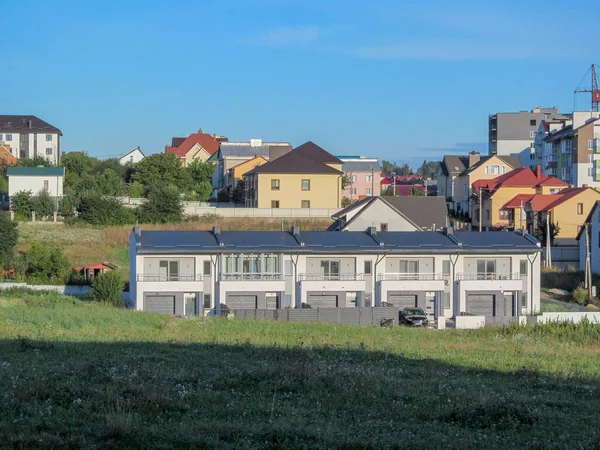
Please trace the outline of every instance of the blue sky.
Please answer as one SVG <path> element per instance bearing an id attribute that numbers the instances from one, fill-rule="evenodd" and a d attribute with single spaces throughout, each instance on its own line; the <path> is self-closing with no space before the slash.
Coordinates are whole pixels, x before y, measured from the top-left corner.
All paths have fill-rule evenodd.
<path id="1" fill-rule="evenodd" d="M 582 39 L 597 29 L 597 2 L 585 0 L 568 5 L 557 1 L 367 1 L 337 0 L 97 1 L 28 0 L 8 3 L 2 6 L 3 66 L 1 73 L 0 114 L 34 114 L 63 130 L 63 151 L 84 150 L 98 157 L 118 156 L 139 144 L 146 153 L 160 152 L 173 136 L 185 135 L 200 129 L 236 140 L 261 139 L 289 141 L 296 146 L 310 139 L 335 154 L 359 154 L 418 165 L 447 153 L 464 153 L 473 149 L 487 152 L 487 115 L 494 112 L 530 109 L 536 106 L 558 106 L 566 112 L 574 108 L 573 92 L 592 62 L 600 63 L 594 38 Z M 577 99 L 578 110 L 589 107 L 584 99 Z"/>

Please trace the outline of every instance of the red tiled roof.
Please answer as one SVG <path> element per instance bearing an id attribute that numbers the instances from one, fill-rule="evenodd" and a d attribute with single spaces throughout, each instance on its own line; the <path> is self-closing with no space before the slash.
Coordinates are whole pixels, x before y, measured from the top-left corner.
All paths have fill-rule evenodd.
<path id="1" fill-rule="evenodd" d="M 523 206 L 536 195 L 534 194 L 520 194 L 516 196 L 511 200 L 505 204 L 504 204 L 502 208 L 505 209 L 518 208 Z"/>
<path id="2" fill-rule="evenodd" d="M 172 142 L 173 146 L 165 146 L 165 152 L 173 153 L 180 157 L 185 157 L 188 152 L 197 144 L 206 150 L 211 157 L 219 148 L 219 141 L 213 136 L 199 131 L 198 133 L 194 133 L 185 138 L 173 138 Z M 179 140 L 184 139 L 182 142 Z M 180 144 L 176 146 L 175 144 Z"/>
<path id="3" fill-rule="evenodd" d="M 548 195 L 537 194 L 529 202 L 531 208 L 533 212 L 547 211 L 552 209 L 570 199 L 587 190 L 593 188 L 587 187 L 582 187 L 580 188 L 572 188 L 564 189 L 557 193 Z M 600 196 L 600 192 L 593 190 L 597 192 Z"/>
<path id="4" fill-rule="evenodd" d="M 522 168 L 516 169 L 498 177 L 490 180 L 477 180 L 473 185 L 473 189 L 478 190 L 481 188 L 487 189 L 491 191 L 495 191 L 500 187 L 529 187 L 531 188 L 543 185 L 546 186 L 567 187 L 568 184 L 554 177 L 549 177 L 540 173 L 537 174 L 529 168 L 523 166 Z"/>

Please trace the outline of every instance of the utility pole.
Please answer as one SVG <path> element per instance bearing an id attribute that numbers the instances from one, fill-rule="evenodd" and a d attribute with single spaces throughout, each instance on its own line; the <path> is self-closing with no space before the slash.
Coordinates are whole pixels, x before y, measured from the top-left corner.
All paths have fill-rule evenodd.
<path id="1" fill-rule="evenodd" d="M 393 180 L 393 195 L 395 198 L 396 192 L 396 172 L 391 172 L 391 173 Z"/>
<path id="2" fill-rule="evenodd" d="M 585 278 L 585 284 L 588 291 L 588 298 L 591 299 L 592 297 L 592 280 L 591 267 L 590 246 L 590 242 L 589 223 L 585 223 L 586 239 L 586 255 Z"/>
<path id="3" fill-rule="evenodd" d="M 551 244 L 550 227 L 550 211 L 549 209 L 546 215 L 546 266 L 547 268 L 551 267 L 551 247 L 550 242 Z"/>
<path id="4" fill-rule="evenodd" d="M 480 187 L 479 190 L 479 232 L 482 232 L 482 187 Z"/>
<path id="5" fill-rule="evenodd" d="M 374 170 L 371 166 L 371 184 L 372 182 L 371 196 L 374 196 Z"/>
<path id="6" fill-rule="evenodd" d="M 425 181 L 425 196 L 427 197 L 428 194 L 427 189 L 428 183 L 426 178 Z"/>

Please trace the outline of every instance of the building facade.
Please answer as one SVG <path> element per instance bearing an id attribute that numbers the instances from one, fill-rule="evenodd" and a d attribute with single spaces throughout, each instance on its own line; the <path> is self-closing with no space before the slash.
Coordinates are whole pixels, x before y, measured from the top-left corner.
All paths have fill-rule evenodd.
<path id="1" fill-rule="evenodd" d="M 191 133 L 187 138 L 173 137 L 171 146 L 165 146 L 165 152 L 174 154 L 180 158 L 184 167 L 187 167 L 192 161 L 197 160 L 201 162 L 205 162 L 215 154 L 219 147 L 220 142 L 227 139 L 223 137 L 218 137 L 214 134 L 212 135 L 205 133 L 201 129 L 196 133 Z"/>
<path id="2" fill-rule="evenodd" d="M 62 198 L 63 194 L 63 184 L 65 172 L 65 167 L 9 167 L 7 171 L 9 194 L 10 198 L 16 193 L 22 191 L 30 191 L 32 195 L 36 195 L 41 191 L 45 191 L 52 197 Z"/>
<path id="3" fill-rule="evenodd" d="M 216 227 L 211 231 L 145 231 L 136 227 L 132 232 L 130 242 L 130 303 L 133 309 L 179 315 L 200 315 L 232 309 L 339 308 L 395 306 L 400 307 L 421 307 L 431 316 L 453 317 L 466 313 L 477 315 L 511 317 L 525 315 L 539 310 L 540 268 L 540 247 L 538 242 L 527 234 L 514 233 L 428 232 L 377 232 L 371 229 L 364 232 L 302 232 L 294 228 L 289 232 L 240 231 L 222 232 Z"/>
<path id="4" fill-rule="evenodd" d="M 18 159 L 23 159 L 28 158 L 32 159 L 37 157 L 45 159 L 55 164 L 59 164 L 61 153 L 61 141 L 62 133 L 59 129 L 32 115 L 0 115 L 0 145 L 5 144 L 9 146 L 13 156 Z"/>
<path id="5" fill-rule="evenodd" d="M 347 182 L 344 191 L 344 196 L 352 201 L 360 200 L 365 197 L 375 196 L 379 196 L 381 191 L 382 171 L 378 158 L 367 158 L 363 156 L 341 156 L 337 158 L 343 162 L 342 170 L 346 176 Z"/>
<path id="6" fill-rule="evenodd" d="M 123 165 L 130 164 L 135 164 L 139 162 L 145 158 L 144 154 L 141 150 L 139 146 L 128 152 L 119 158 L 119 162 Z"/>

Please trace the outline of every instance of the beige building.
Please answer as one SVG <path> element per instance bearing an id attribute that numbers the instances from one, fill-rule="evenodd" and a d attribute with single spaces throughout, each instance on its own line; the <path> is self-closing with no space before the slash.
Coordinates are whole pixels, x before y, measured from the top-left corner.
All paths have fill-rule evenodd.
<path id="1" fill-rule="evenodd" d="M 245 203 L 246 207 L 267 208 L 323 208 L 332 209 L 341 207 L 342 191 L 342 166 L 343 162 L 320 147 L 310 141 L 290 151 L 271 153 L 268 163 L 255 168 L 244 175 L 246 188 L 245 195 Z"/>

